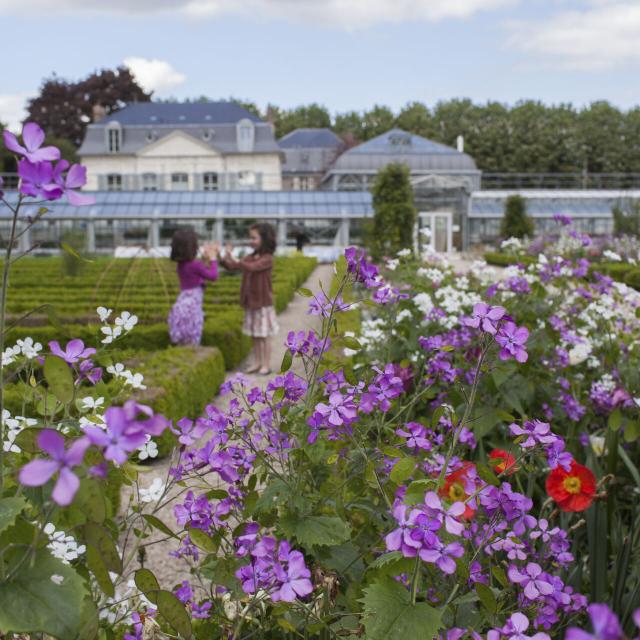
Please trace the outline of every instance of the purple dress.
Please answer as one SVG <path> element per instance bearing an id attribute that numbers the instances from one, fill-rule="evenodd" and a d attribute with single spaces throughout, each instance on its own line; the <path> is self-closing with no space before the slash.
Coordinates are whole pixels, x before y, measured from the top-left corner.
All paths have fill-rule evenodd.
<path id="1" fill-rule="evenodd" d="M 199 261 L 194 261 L 178 263 L 177 268 L 181 291 L 168 316 L 169 333 L 172 344 L 181 345 L 199 345 L 201 341 L 204 319 L 204 313 L 202 308 L 204 287 L 206 280 L 217 280 L 217 261 L 211 261 L 209 267 Z"/>

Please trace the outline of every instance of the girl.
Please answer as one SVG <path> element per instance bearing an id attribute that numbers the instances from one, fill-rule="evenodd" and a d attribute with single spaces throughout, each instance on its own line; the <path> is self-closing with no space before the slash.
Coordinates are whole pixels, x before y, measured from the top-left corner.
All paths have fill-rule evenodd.
<path id="1" fill-rule="evenodd" d="M 254 337 L 253 351 L 254 364 L 245 372 L 266 375 L 270 374 L 270 348 L 269 337 L 277 334 L 279 329 L 273 304 L 272 291 L 272 277 L 273 257 L 276 247 L 276 239 L 273 227 L 266 223 L 259 223 L 251 226 L 249 230 L 250 243 L 253 253 L 237 261 L 231 255 L 232 245 L 226 244 L 226 256 L 222 262 L 225 267 L 243 272 L 240 294 L 240 302 L 245 311 L 242 333 Z"/>
<path id="2" fill-rule="evenodd" d="M 194 230 L 177 230 L 173 236 L 170 259 L 177 262 L 177 271 L 181 291 L 176 302 L 170 311 L 168 319 L 170 339 L 173 344 L 184 345 L 199 345 L 201 341 L 204 318 L 204 314 L 202 306 L 205 281 L 209 280 L 213 281 L 217 279 L 217 260 L 219 249 L 218 245 L 204 244 L 203 253 L 206 264 L 197 260 L 198 246 L 198 238 Z"/>

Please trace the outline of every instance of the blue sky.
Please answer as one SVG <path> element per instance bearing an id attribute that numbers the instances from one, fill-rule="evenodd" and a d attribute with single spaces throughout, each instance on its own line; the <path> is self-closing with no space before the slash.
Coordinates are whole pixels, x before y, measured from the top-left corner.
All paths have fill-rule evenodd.
<path id="1" fill-rule="evenodd" d="M 527 97 L 550 103 L 569 102 L 580 105 L 603 98 L 625 108 L 640 104 L 640 88 L 637 81 L 640 64 L 640 0 L 54 0 L 0 0 L 1 55 L 4 61 L 0 87 L 0 120 L 14 124 L 20 119 L 25 99 L 36 92 L 41 80 L 52 73 L 75 80 L 96 69 L 128 63 L 144 87 L 155 90 L 156 96 L 181 98 L 203 94 L 213 97 L 233 96 L 251 99 L 263 107 L 269 102 L 287 107 L 317 101 L 335 112 L 386 104 L 396 110 L 415 99 L 431 105 L 442 99 L 465 96 L 481 102 L 491 99 L 512 103 Z"/>

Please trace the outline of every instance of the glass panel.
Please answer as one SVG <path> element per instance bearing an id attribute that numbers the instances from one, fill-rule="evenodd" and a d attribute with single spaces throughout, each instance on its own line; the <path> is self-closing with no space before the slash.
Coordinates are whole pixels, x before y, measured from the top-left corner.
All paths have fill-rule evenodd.
<path id="1" fill-rule="evenodd" d="M 435 218 L 435 231 L 434 244 L 436 252 L 447 252 L 448 237 L 447 239 L 448 231 L 448 216 L 436 215 Z"/>

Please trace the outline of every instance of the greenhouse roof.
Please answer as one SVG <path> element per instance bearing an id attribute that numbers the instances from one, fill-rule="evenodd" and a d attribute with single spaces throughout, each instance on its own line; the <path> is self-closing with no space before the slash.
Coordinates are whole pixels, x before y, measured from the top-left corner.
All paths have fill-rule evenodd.
<path id="1" fill-rule="evenodd" d="M 135 219 L 172 218 L 180 217 L 191 218 L 214 218 L 218 217 L 259 218 L 272 217 L 296 218 L 300 217 L 315 218 L 368 217 L 372 213 L 371 196 L 368 192 L 303 191 L 186 191 L 178 192 L 152 191 L 144 192 L 140 191 L 112 192 L 99 191 L 95 192 L 82 192 L 94 196 L 96 204 L 77 208 L 62 200 L 45 204 L 49 211 L 45 216 L 49 219 L 72 218 L 81 219 L 97 218 L 108 219 L 128 218 Z M 42 205 L 23 205 L 22 216 L 35 216 Z M 17 193 L 9 193 L 5 195 L 12 206 L 17 200 Z M 11 211 L 6 207 L 0 207 L 0 215 L 7 218 Z"/>

